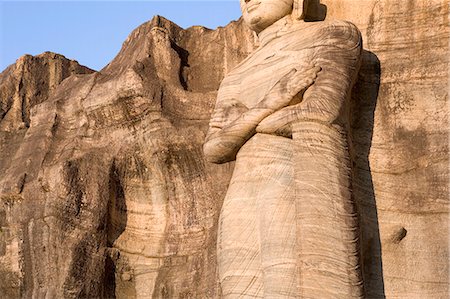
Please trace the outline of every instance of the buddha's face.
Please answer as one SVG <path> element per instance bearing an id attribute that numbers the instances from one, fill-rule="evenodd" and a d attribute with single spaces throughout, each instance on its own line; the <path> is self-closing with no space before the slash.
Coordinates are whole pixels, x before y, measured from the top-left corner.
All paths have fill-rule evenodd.
<path id="1" fill-rule="evenodd" d="M 240 0 L 241 9 L 243 16 L 244 20 L 249 26 L 253 30 L 258 33 L 265 29 L 271 25 L 275 22 L 287 15 L 292 13 L 294 0 Z"/>

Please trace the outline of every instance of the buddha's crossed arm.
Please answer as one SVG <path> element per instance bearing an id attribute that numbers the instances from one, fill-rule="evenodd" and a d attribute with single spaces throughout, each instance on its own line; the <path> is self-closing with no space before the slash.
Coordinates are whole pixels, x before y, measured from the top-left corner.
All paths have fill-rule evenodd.
<path id="1" fill-rule="evenodd" d="M 322 70 L 318 75 L 314 83 L 305 93 L 302 102 L 298 104 L 286 107 L 270 115 L 262 121 L 255 131 L 261 133 L 286 135 L 291 133 L 291 123 L 299 121 L 315 121 L 324 123 L 328 125 L 333 125 L 344 126 L 346 120 L 346 116 L 344 112 L 346 109 L 346 102 L 357 74 L 359 65 L 362 47 L 362 43 L 360 34 L 357 28 L 350 23 L 341 21 L 333 24 L 327 27 L 322 30 L 322 35 L 317 37 L 321 42 L 317 45 L 312 63 L 321 66 Z"/>
<path id="2" fill-rule="evenodd" d="M 298 66 L 293 68 L 276 81 L 270 90 L 255 107 L 248 108 L 235 99 L 222 99 L 219 94 L 217 105 L 211 119 L 209 129 L 204 146 L 204 152 L 206 157 L 210 162 L 219 163 L 223 163 L 234 160 L 237 153 L 241 146 L 255 133 L 255 129 L 262 120 L 276 111 L 288 105 L 297 94 L 305 90 L 313 84 L 318 72 L 320 71 L 320 67 L 306 66 Z"/>

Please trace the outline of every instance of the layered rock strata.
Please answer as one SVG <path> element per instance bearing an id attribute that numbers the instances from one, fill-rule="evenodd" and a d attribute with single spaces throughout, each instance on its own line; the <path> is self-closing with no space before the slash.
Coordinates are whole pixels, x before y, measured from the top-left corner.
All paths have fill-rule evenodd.
<path id="1" fill-rule="evenodd" d="M 218 217 L 233 165 L 214 166 L 204 160 L 201 150 L 219 83 L 227 72 L 254 49 L 254 36 L 239 21 L 213 31 L 200 27 L 184 30 L 166 20 L 157 17 L 135 30 L 124 44 L 120 53 L 106 68 L 95 73 L 72 62 L 49 62 L 34 66 L 28 61 L 22 75 L 20 60 L 0 75 L 0 204 L 0 293 L 9 298 L 26 297 L 42 298 L 115 297 L 218 298 L 216 250 Z M 449 1 L 323 0 L 315 8 L 330 18 L 350 20 L 362 31 L 365 50 L 360 73 L 353 91 L 352 132 L 353 187 L 361 226 L 363 271 L 366 298 L 447 298 L 449 289 L 448 262 L 448 135 Z M 40 60 L 27 56 L 23 60 Z"/>
<path id="2" fill-rule="evenodd" d="M 353 92 L 353 159 L 355 164 L 353 184 L 357 201 L 362 232 L 362 250 L 366 296 L 372 298 L 448 298 L 449 290 L 449 138 L 449 95 L 450 24 L 449 20 L 450 4 L 449 0 L 417 1 L 382 1 L 322 0 L 321 4 L 326 7 L 328 17 L 348 20 L 354 23 L 362 32 L 365 52 L 359 77 Z"/>
<path id="3" fill-rule="evenodd" d="M 204 162 L 201 149 L 219 83 L 228 69 L 246 57 L 253 48 L 253 36 L 238 21 L 214 31 L 199 26 L 184 30 L 160 16 L 134 30 L 125 42 L 118 56 L 100 72 L 80 71 L 53 88 L 59 82 L 51 81 L 52 91 L 49 96 L 31 100 L 29 125 L 17 125 L 21 129 L 13 133 L 2 131 L 2 172 L 0 180 L 1 207 L 0 271 L 2 279 L 1 292 L 12 296 L 62 298 L 129 297 L 218 297 L 215 249 L 218 216 L 232 165 L 218 167 Z M 13 79 L 13 69 L 21 68 L 24 60 L 38 60 L 39 57 L 24 57 L 2 74 L 2 87 Z M 12 122 L 7 114 L 1 121 L 2 128 L 22 121 L 20 113 L 15 113 Z M 27 92 L 26 85 L 6 89 L 2 94 Z M 25 75 L 40 82 L 39 73 L 25 71 Z M 63 68 L 60 73 L 68 74 L 70 69 Z"/>

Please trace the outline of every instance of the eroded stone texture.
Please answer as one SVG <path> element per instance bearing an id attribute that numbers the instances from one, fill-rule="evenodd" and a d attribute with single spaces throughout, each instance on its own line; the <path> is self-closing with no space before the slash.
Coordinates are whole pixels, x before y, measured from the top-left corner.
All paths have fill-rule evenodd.
<path id="1" fill-rule="evenodd" d="M 353 128 L 353 138 L 355 159 L 354 188 L 359 206 L 363 241 L 364 279 L 368 298 L 449 298 L 449 242 L 448 135 L 449 127 L 448 112 L 449 40 L 449 0 L 415 1 L 383 1 L 321 0 L 322 4 L 326 5 L 328 17 L 350 20 L 362 31 L 365 51 L 361 72 L 354 91 Z"/>
<path id="2" fill-rule="evenodd" d="M 41 132 L 32 136 L 26 136 L 30 126 L 30 112 L 32 108 L 46 101 L 51 93 L 56 89 L 63 80 L 73 74 L 88 74 L 94 72 L 88 68 L 80 65 L 75 61 L 67 59 L 64 56 L 49 52 L 34 56 L 26 55 L 18 59 L 16 63 L 4 70 L 0 75 L 0 166 L 2 179 L 7 168 L 13 167 L 17 161 L 13 159 L 15 153 L 26 138 L 35 141 L 25 155 L 28 155 L 26 167 L 20 170 L 20 174 L 16 177 L 15 184 L 8 186 L 14 191 L 7 194 L 2 194 L 2 207 L 0 211 L 0 294 L 9 298 L 18 297 L 20 287 L 23 276 L 21 265 L 24 256 L 21 247 L 23 240 L 18 236 L 15 228 L 10 226 L 11 220 L 17 216 L 7 212 L 13 203 L 20 198 L 16 195 L 21 193 L 27 181 L 35 179 L 33 170 L 28 177 L 27 174 L 35 157 L 36 149 L 43 144 L 40 140 L 45 132 Z M 0 190 L 7 186 L 2 184 Z"/>
<path id="3" fill-rule="evenodd" d="M 183 30 L 160 17 L 132 32 L 117 58 L 98 74 L 75 75 L 65 80 L 48 99 L 31 109 L 30 128 L 20 125 L 23 117 L 15 116 L 14 120 L 22 129 L 2 133 L 0 161 L 0 293 L 12 297 L 45 297 L 111 297 L 114 292 L 121 297 L 152 291 L 155 297 L 217 297 L 216 274 L 216 237 L 218 215 L 233 165 L 217 167 L 203 161 L 201 147 L 219 84 L 224 75 L 253 50 L 253 36 L 240 22 L 212 31 L 199 27 Z M 321 0 L 327 7 L 327 17 L 351 21 L 361 30 L 366 50 L 354 94 L 353 122 L 354 188 L 361 220 L 365 290 L 370 298 L 448 298 L 448 104 L 449 0 L 400 1 L 380 0 Z M 141 289 L 136 275 L 145 263 L 150 283 Z M 13 83 L 1 97 L 2 116 L 6 108 L 4 95 L 16 93 Z M 0 75 L 0 85 L 9 82 L 13 67 Z M 150 239 L 158 240 L 143 247 L 144 241 Z"/>
<path id="4" fill-rule="evenodd" d="M 88 74 L 94 72 L 88 68 L 80 65 L 75 61 L 67 59 L 63 55 L 48 52 L 35 56 L 26 55 L 18 59 L 17 62 L 9 67 L 0 74 L 0 151 L 6 153 L 0 156 L 0 169 L 7 168 L 12 158 L 8 155 L 10 147 L 12 150 L 23 137 L 26 130 L 30 125 L 30 112 L 31 108 L 47 100 L 49 96 L 63 80 L 73 74 Z"/>
<path id="5" fill-rule="evenodd" d="M 132 32 L 115 59 L 99 73 L 71 76 L 62 82 L 47 99 L 34 100 L 29 128 L 24 125 L 22 136 L 10 143 L 3 143 L 2 157 L 10 161 L 3 163 L 0 182 L 2 230 L 0 248 L 1 252 L 2 293 L 41 298 L 118 297 L 122 298 L 175 297 L 217 297 L 216 270 L 216 245 L 217 219 L 232 165 L 218 167 L 205 162 L 201 149 L 219 83 L 226 72 L 244 58 L 253 48 L 253 36 L 239 21 L 214 31 L 199 27 L 184 30 L 161 17 L 156 18 Z M 2 74 L 2 83 L 10 80 L 14 66 Z M 21 122 L 21 114 L 12 119 Z M 12 86 L 4 93 L 15 91 Z M 35 74 L 26 74 L 37 79 Z M 15 68 L 22 64 L 20 59 Z"/>
<path id="6" fill-rule="evenodd" d="M 83 74 L 92 73 L 93 71 L 86 67 L 80 65 L 75 61 L 66 59 L 63 55 L 47 52 L 40 55 L 34 56 L 26 55 L 17 60 L 17 62 L 6 69 L 0 76 L 0 93 L 1 105 L 0 107 L 1 131 L 13 131 L 30 125 L 30 108 L 46 100 L 51 92 L 66 78 L 73 74 Z"/>

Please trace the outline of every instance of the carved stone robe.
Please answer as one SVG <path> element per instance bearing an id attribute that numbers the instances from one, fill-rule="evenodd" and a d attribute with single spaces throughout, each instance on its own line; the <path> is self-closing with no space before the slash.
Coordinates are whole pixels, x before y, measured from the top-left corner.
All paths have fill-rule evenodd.
<path id="1" fill-rule="evenodd" d="M 255 132 L 237 152 L 234 172 L 222 208 L 219 225 L 218 253 L 219 275 L 223 297 L 249 296 L 271 298 L 314 297 L 314 288 L 321 289 L 318 280 L 328 284 L 330 295 L 345 298 L 357 298 L 362 296 L 357 245 L 358 237 L 356 215 L 351 201 L 350 168 L 346 135 L 347 125 L 347 102 L 353 82 L 358 70 L 361 48 L 360 32 L 350 23 L 340 21 L 324 22 L 292 22 L 286 16 L 261 33 L 259 48 L 227 75 L 220 86 L 214 117 L 224 119 L 223 128 L 234 121 L 242 112 L 255 106 L 276 82 L 296 65 L 316 65 L 322 68 L 314 83 L 305 93 L 301 103 L 292 103 L 296 108 L 292 116 L 292 138 Z M 215 123 L 208 132 L 209 136 L 223 129 Z M 336 249 L 338 254 L 328 252 Z M 215 154 L 221 154 L 219 147 Z"/>

